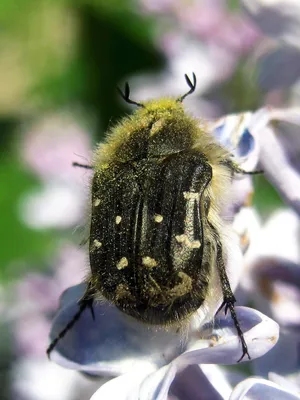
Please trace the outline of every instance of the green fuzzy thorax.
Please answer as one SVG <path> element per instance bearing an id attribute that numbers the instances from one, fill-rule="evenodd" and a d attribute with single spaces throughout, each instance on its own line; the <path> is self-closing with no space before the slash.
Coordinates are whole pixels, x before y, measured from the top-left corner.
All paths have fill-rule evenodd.
<path id="1" fill-rule="evenodd" d="M 158 100 L 153 100 L 143 103 L 143 107 L 138 108 L 133 114 L 125 118 L 118 124 L 112 128 L 108 135 L 105 143 L 100 146 L 97 153 L 100 157 L 96 161 L 96 168 L 99 161 L 106 163 L 113 161 L 126 162 L 146 158 L 174 154 L 185 150 L 192 147 L 201 132 L 198 121 L 185 112 L 182 104 L 173 98 L 162 98 Z"/>

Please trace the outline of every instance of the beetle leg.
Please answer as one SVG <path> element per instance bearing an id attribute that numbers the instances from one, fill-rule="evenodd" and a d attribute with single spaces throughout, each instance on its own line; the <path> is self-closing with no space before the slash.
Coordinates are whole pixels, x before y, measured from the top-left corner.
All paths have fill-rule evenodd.
<path id="1" fill-rule="evenodd" d="M 217 266 L 220 278 L 223 295 L 223 302 L 217 312 L 219 312 L 225 306 L 225 314 L 229 310 L 239 337 L 242 345 L 242 357 L 236 362 L 239 362 L 247 355 L 250 361 L 251 358 L 249 354 L 246 342 L 235 311 L 234 306 L 236 300 L 230 286 L 230 283 L 227 275 L 223 257 L 222 245 L 220 239 L 219 235 L 214 227 L 209 223 L 209 224 L 213 231 L 216 242 L 216 248 L 217 252 L 216 259 L 216 266 Z"/>
<path id="2" fill-rule="evenodd" d="M 78 310 L 62 331 L 53 339 L 46 351 L 48 358 L 50 358 L 50 354 L 53 350 L 57 344 L 75 324 L 79 319 L 81 315 L 85 310 L 86 308 L 90 309 L 93 320 L 95 320 L 95 316 L 93 306 L 93 302 L 94 300 L 91 294 L 90 287 L 88 287 L 85 293 L 81 299 L 78 302 L 79 309 Z"/>

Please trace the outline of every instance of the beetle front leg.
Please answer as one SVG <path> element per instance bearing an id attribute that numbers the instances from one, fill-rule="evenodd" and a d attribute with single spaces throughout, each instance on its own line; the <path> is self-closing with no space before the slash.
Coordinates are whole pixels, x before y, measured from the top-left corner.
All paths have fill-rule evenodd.
<path id="1" fill-rule="evenodd" d="M 81 315 L 85 310 L 87 308 L 89 308 L 91 312 L 93 320 L 95 320 L 95 316 L 93 306 L 93 300 L 94 302 L 93 293 L 91 289 L 90 290 L 90 285 L 88 285 L 86 292 L 78 302 L 78 306 L 79 308 L 78 310 L 70 320 L 65 327 L 52 341 L 48 347 L 46 351 L 48 358 L 50 357 L 50 354 L 56 346 L 59 341 L 66 335 L 69 330 L 71 330 L 74 325 L 79 319 Z"/>

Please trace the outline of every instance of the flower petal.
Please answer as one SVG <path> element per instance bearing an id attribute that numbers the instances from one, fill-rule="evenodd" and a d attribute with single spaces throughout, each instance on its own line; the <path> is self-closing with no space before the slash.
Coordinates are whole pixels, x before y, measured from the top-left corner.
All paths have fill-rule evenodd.
<path id="1" fill-rule="evenodd" d="M 245 170 L 251 171 L 255 169 L 258 161 L 259 148 L 258 143 L 258 139 L 262 129 L 266 126 L 270 118 L 269 111 L 266 107 L 253 112 L 248 112 L 237 114 L 231 114 L 225 116 L 210 124 L 210 127 L 213 133 L 221 144 L 234 154 L 237 160 Z"/>
<path id="2" fill-rule="evenodd" d="M 190 345 L 190 349 L 178 357 L 167 366 L 146 377 L 142 383 L 139 394 L 139 398 L 144 400 L 166 400 L 170 387 L 176 376 L 184 371 L 188 366 L 196 364 L 236 364 L 242 353 L 241 346 L 231 316 L 220 315 L 215 319 L 213 332 L 209 328 L 210 334 L 209 339 L 196 339 Z M 236 312 L 248 346 L 249 353 L 253 359 L 261 356 L 271 349 L 276 344 L 279 333 L 279 329 L 278 324 L 259 312 L 245 307 L 236 307 Z M 205 336 L 205 331 L 201 333 Z M 219 338 L 217 342 L 215 338 Z M 247 361 L 246 357 L 243 361 Z"/>
<path id="3" fill-rule="evenodd" d="M 300 399 L 300 397 L 295 393 L 290 392 L 283 389 L 279 386 L 267 380 L 259 378 L 248 378 L 237 385 L 233 391 L 231 395 L 229 400 L 239 400 L 252 398 L 250 399 L 253 400 L 270 399 L 275 400 L 293 400 Z"/>
<path id="4" fill-rule="evenodd" d="M 284 41 L 284 42 L 294 46 L 299 47 L 300 25 L 300 4 L 298 0 L 274 0 L 270 1 L 264 0 L 242 0 L 241 2 L 244 10 L 251 19 L 260 29 L 263 33 L 272 37 L 275 39 Z"/>
<path id="5" fill-rule="evenodd" d="M 299 394 L 299 386 L 298 386 L 294 383 L 293 383 L 291 377 L 287 378 L 273 372 L 270 372 L 268 375 L 270 381 L 271 381 L 278 385 L 284 389 L 291 392 L 298 392 Z M 298 379 L 297 380 L 299 383 L 299 376 L 297 377 Z"/>
<path id="6" fill-rule="evenodd" d="M 228 399 L 232 391 L 232 387 L 225 373 L 224 369 L 216 365 L 210 364 L 205 364 L 201 365 L 190 365 L 181 372 L 177 374 L 170 388 L 170 393 L 174 395 L 177 398 L 187 400 L 205 400 L 209 399 L 218 400 Z M 241 378 L 237 381 L 240 382 Z M 234 373 L 231 370 L 230 373 Z"/>
<path id="7" fill-rule="evenodd" d="M 169 389 L 175 377 L 177 370 L 177 365 L 173 362 L 168 365 L 162 368 L 150 375 L 143 381 L 139 390 L 139 394 L 138 398 L 141 400 L 168 400 L 168 395 Z"/>
<path id="8" fill-rule="evenodd" d="M 261 358 L 254 360 L 252 369 L 255 375 L 263 376 L 267 376 L 270 371 L 280 374 L 284 375 L 289 374 L 294 371 L 299 371 L 299 345 L 300 347 L 299 338 L 299 332 L 293 332 L 289 330 L 282 329 L 278 342 L 274 349 Z"/>
<path id="9" fill-rule="evenodd" d="M 138 399 L 143 400 L 166 400 L 170 398 L 170 394 L 176 396 L 174 397 L 187 400 L 192 400 L 196 398 L 199 400 L 206 400 L 208 399 L 221 400 L 228 397 L 232 391 L 231 387 L 220 370 L 217 366 L 211 365 L 213 377 L 209 380 L 203 371 L 201 366 L 197 365 L 190 365 L 182 371 L 176 372 L 177 369 L 175 363 L 171 363 L 169 367 L 165 367 L 145 378 L 140 388 Z M 213 380 L 213 385 L 211 382 Z"/>
<path id="10" fill-rule="evenodd" d="M 72 329 L 68 331 L 65 337 L 59 341 L 55 349 L 51 354 L 51 359 L 68 368 L 105 375 L 115 376 L 129 371 L 137 365 L 141 368 L 146 368 L 164 365 L 183 351 L 180 333 L 176 333 L 174 328 L 167 330 L 147 326 L 126 315 L 115 307 L 104 303 L 94 303 L 95 322 L 88 308 L 84 311 Z M 66 291 L 62 297 L 61 308 L 54 321 L 51 333 L 51 339 L 55 338 L 72 318 L 78 310 L 77 300 L 84 294 L 85 285 L 78 285 Z"/>
<path id="11" fill-rule="evenodd" d="M 110 400 L 114 399 L 121 400 L 132 400 L 141 399 L 139 396 L 139 387 L 143 379 L 151 372 L 152 372 L 152 368 L 137 368 L 116 378 L 112 379 L 100 387 L 93 395 L 90 400 Z"/>
<path id="12" fill-rule="evenodd" d="M 196 340 L 189 345 L 189 349 L 177 358 L 177 362 L 179 366 L 194 364 L 201 364 L 205 363 L 214 364 L 236 364 L 242 354 L 241 344 L 236 332 L 236 328 L 229 312 L 226 316 L 220 313 L 215 319 L 214 324 L 214 328 L 210 337 L 204 345 L 204 340 Z M 277 323 L 258 311 L 247 307 L 236 307 L 236 313 L 247 344 L 249 353 L 252 359 L 260 357 L 269 351 L 277 342 L 279 335 L 279 327 Z M 244 357 L 241 362 L 248 361 L 248 357 Z"/>
<path id="13" fill-rule="evenodd" d="M 291 108 L 282 109 L 278 109 L 274 108 L 269 110 L 269 113 L 270 119 L 274 120 L 283 121 L 289 122 L 291 124 L 300 125 L 300 108 L 298 107 L 289 107 Z M 298 137 L 296 138 L 299 138 L 299 134 Z"/>

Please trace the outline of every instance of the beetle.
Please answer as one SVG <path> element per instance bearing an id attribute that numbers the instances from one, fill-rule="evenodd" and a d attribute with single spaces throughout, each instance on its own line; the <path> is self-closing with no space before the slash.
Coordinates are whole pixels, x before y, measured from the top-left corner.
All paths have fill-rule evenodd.
<path id="1" fill-rule="evenodd" d="M 98 146 L 91 166 L 74 163 L 74 165 L 93 169 L 91 188 L 91 212 L 89 242 L 89 255 L 91 270 L 85 295 L 80 299 L 78 311 L 59 335 L 52 342 L 47 350 L 48 356 L 58 342 L 72 327 L 86 308 L 90 308 L 94 319 L 93 302 L 99 298 L 105 299 L 125 313 L 146 324 L 165 326 L 182 324 L 202 306 L 209 292 L 214 270 L 218 273 L 223 301 L 220 307 L 230 312 L 242 345 L 242 355 L 239 361 L 246 355 L 250 358 L 247 347 L 234 307 L 236 301 L 226 271 L 227 249 L 224 238 L 225 224 L 220 215 L 220 211 L 226 200 L 233 175 L 237 173 L 253 174 L 259 171 L 245 172 L 234 162 L 230 153 L 218 143 L 202 123 L 184 110 L 182 101 L 196 89 L 196 77 L 193 72 L 193 81 L 184 75 L 190 90 L 179 98 L 166 97 L 141 103 L 131 100 L 129 86 L 126 82 L 124 94 L 119 88 L 120 94 L 126 102 L 138 107 L 131 116 L 125 117 L 109 131 L 105 141 Z"/>

